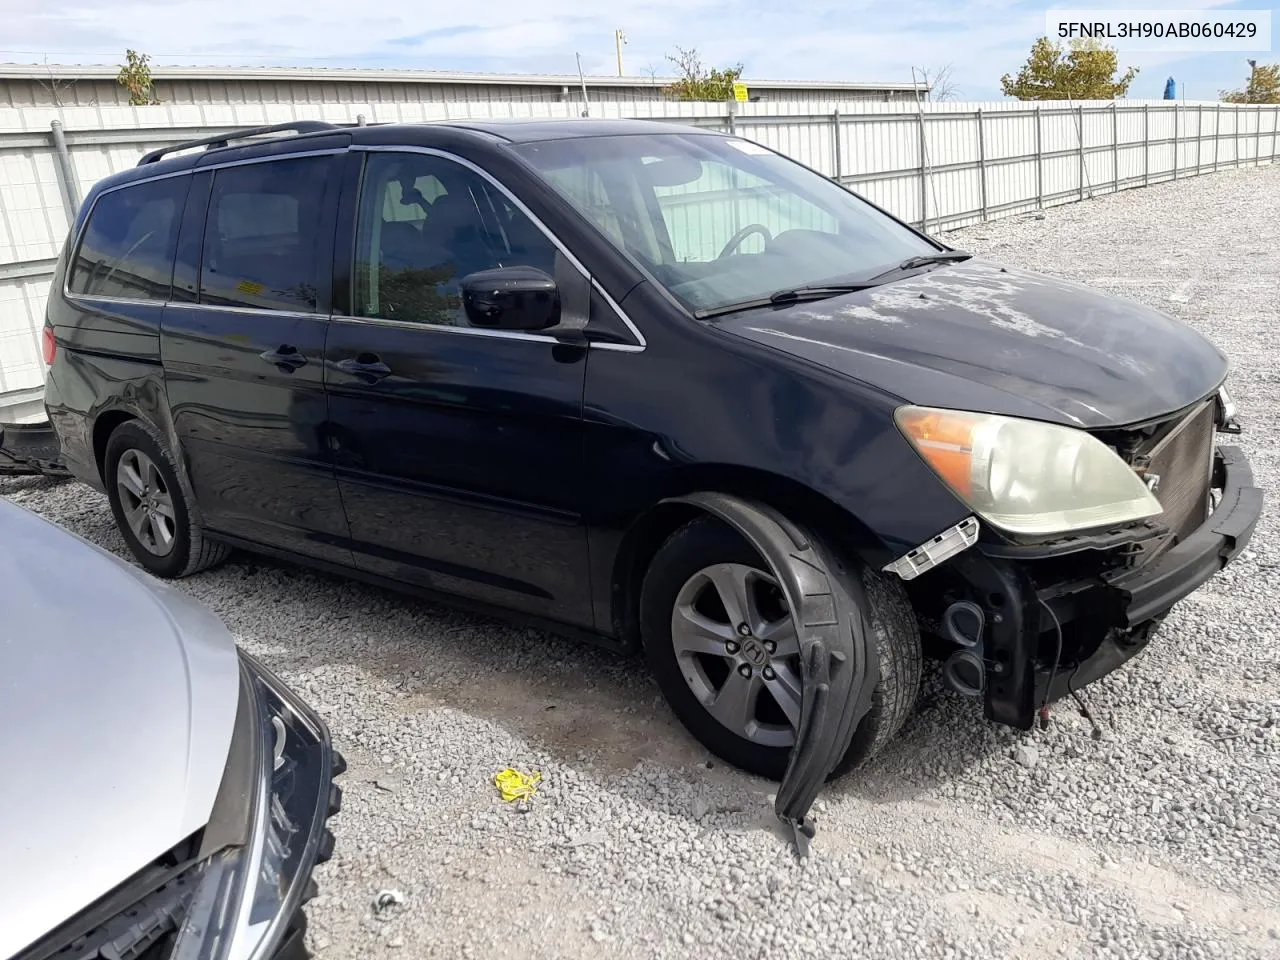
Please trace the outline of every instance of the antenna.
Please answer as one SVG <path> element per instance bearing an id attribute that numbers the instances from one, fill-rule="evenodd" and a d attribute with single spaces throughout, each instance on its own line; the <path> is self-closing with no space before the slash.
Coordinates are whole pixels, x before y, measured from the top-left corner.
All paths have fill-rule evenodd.
<path id="1" fill-rule="evenodd" d="M 586 86 L 581 64 L 581 59 L 580 54 L 575 53 L 580 81 L 583 103 L 582 117 L 589 117 L 589 103 Z"/>
<path id="2" fill-rule="evenodd" d="M 624 75 L 623 70 L 622 48 L 628 41 L 624 31 L 620 28 L 615 31 L 615 43 L 617 59 L 617 69 L 619 78 Z"/>

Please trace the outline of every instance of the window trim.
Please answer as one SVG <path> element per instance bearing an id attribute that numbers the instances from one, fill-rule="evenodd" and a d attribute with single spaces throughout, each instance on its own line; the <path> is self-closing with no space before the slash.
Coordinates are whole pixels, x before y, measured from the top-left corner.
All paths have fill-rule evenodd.
<path id="1" fill-rule="evenodd" d="M 134 179 L 103 189 L 95 195 L 74 236 L 74 243 L 69 246 L 71 253 L 63 276 L 62 291 L 63 298 L 74 303 L 109 303 L 166 306 L 182 302 L 173 300 L 171 283 L 169 299 L 163 300 L 87 295 L 75 293 L 69 287 L 71 268 L 78 256 L 89 223 L 101 198 L 115 192 L 148 183 L 185 176 L 192 177 L 201 172 L 260 163 L 307 157 L 342 155 L 348 152 L 346 148 L 331 148 L 322 150 L 302 151 L 231 161 L 190 168 Z M 242 308 L 268 314 L 281 312 L 262 308 Z M 313 314 L 327 318 L 328 314 Z M 201 304 L 191 304 L 195 306 L 209 306 Z M 179 216 L 185 215 L 185 208 Z"/>
<path id="2" fill-rule="evenodd" d="M 69 265 L 78 254 L 88 223 L 102 197 L 113 192 L 151 182 L 232 167 L 306 157 L 342 155 L 373 152 L 412 153 L 436 156 L 459 164 L 480 176 L 494 187 L 544 234 L 602 297 L 634 338 L 636 343 L 591 342 L 590 349 L 630 353 L 641 353 L 647 348 L 647 339 L 630 317 L 561 240 L 510 190 L 490 173 L 471 161 L 447 150 L 404 144 L 353 144 L 345 147 L 285 153 L 205 165 L 138 178 L 103 189 L 96 194 L 75 235 Z M 558 344 L 558 338 L 550 335 L 474 328 L 450 327 L 375 318 L 360 318 L 334 312 L 331 304 L 330 314 L 311 313 L 304 316 L 324 320 L 366 322 L 499 338 Z M 169 299 L 164 301 L 79 295 L 69 290 L 70 268 L 64 271 L 61 294 L 65 300 L 75 303 L 107 303 L 209 309 L 209 305 L 173 300 L 171 287 Z M 259 308 L 235 308 L 246 313 L 277 315 L 283 312 Z"/>
<path id="3" fill-rule="evenodd" d="M 394 144 L 354 144 L 349 148 L 350 152 L 378 153 L 403 153 L 433 156 L 453 162 L 478 175 L 496 189 L 548 239 L 589 284 L 595 290 L 602 296 L 637 342 L 632 344 L 593 342 L 589 348 L 625 352 L 643 352 L 647 346 L 647 341 L 637 326 L 564 243 L 510 190 L 487 171 L 473 162 L 454 153 L 437 148 Z M 561 342 L 554 335 L 427 324 L 413 321 L 404 321 L 333 314 L 332 319 L 346 321 L 369 322 L 419 330 L 434 330 L 507 339 L 552 343 Z M 362 173 L 361 186 L 363 191 L 364 178 Z"/>

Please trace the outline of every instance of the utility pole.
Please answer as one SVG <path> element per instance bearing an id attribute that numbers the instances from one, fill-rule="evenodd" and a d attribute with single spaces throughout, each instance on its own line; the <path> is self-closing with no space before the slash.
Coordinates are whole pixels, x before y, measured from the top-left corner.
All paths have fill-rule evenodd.
<path id="1" fill-rule="evenodd" d="M 615 43 L 617 62 L 617 70 L 619 78 L 623 76 L 623 69 L 622 46 L 627 43 L 627 37 L 622 29 L 615 29 Z"/>

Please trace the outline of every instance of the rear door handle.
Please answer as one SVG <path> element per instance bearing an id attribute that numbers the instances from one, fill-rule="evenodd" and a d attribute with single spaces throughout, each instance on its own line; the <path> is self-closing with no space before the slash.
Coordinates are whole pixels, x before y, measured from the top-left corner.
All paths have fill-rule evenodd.
<path id="1" fill-rule="evenodd" d="M 383 379 L 391 374 L 391 368 L 380 360 L 376 354 L 364 353 L 355 358 L 348 358 L 337 362 L 335 366 L 341 371 L 360 378 L 370 383 Z"/>
<path id="2" fill-rule="evenodd" d="M 259 356 L 264 360 L 277 366 L 284 372 L 291 372 L 303 366 L 308 362 L 305 356 L 301 355 L 293 345 L 283 344 L 275 350 L 263 352 Z"/>

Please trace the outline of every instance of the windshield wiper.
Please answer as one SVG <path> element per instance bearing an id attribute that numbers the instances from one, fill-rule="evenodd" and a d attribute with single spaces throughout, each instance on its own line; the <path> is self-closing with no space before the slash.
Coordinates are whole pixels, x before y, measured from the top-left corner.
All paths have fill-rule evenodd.
<path id="1" fill-rule="evenodd" d="M 869 278 L 848 282 L 820 283 L 779 290 L 765 297 L 754 298 L 696 311 L 694 315 L 699 319 L 706 319 L 727 314 L 769 306 L 782 305 L 826 299 L 845 293 L 861 291 L 879 285 L 895 274 L 934 264 L 954 262 L 971 259 L 973 255 L 967 252 L 958 250 L 948 250 L 909 258 L 890 268 Z"/>
<path id="2" fill-rule="evenodd" d="M 825 299 L 845 293 L 859 291 L 875 284 L 865 281 L 845 283 L 806 285 L 777 291 L 769 295 L 696 311 L 694 315 L 701 320 L 726 314 L 769 306 L 791 304 Z"/>
<path id="3" fill-rule="evenodd" d="M 909 258 L 892 267 L 864 281 L 869 285 L 892 275 L 930 265 L 964 261 L 972 258 L 973 254 L 960 250 L 948 250 Z"/>

